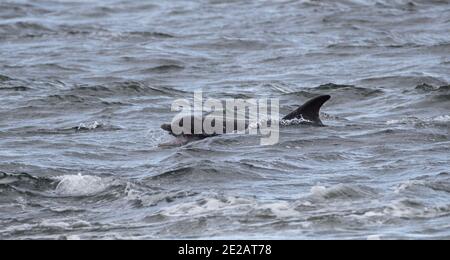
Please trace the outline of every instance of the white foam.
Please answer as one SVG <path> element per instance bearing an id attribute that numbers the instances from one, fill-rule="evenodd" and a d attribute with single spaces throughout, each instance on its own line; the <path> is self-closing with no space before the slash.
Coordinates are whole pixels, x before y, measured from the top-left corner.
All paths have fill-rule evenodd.
<path id="1" fill-rule="evenodd" d="M 71 227 L 76 229 L 89 227 L 92 225 L 89 222 L 81 220 L 79 220 L 73 223 L 72 223 Z"/>
<path id="2" fill-rule="evenodd" d="M 327 188 L 323 186 L 313 186 L 311 189 L 311 195 L 315 197 L 322 197 L 326 195 L 327 193 Z"/>
<path id="3" fill-rule="evenodd" d="M 149 129 L 145 134 L 145 139 L 147 144 L 152 147 L 166 147 L 177 146 L 175 143 L 174 139 L 171 135 L 167 134 L 163 131 L 161 131 L 158 129 Z"/>
<path id="4" fill-rule="evenodd" d="M 88 124 L 82 123 L 78 126 L 78 130 L 84 130 L 82 129 L 90 130 L 94 130 L 98 128 L 103 126 L 102 124 L 97 122 L 98 121 L 94 121 L 93 123 Z"/>
<path id="5" fill-rule="evenodd" d="M 367 212 L 362 216 L 369 218 L 379 217 L 383 217 L 384 215 L 384 214 L 380 212 L 369 211 Z"/>
<path id="6" fill-rule="evenodd" d="M 6 227 L 4 230 L 0 231 L 0 233 L 9 233 L 28 232 L 31 230 L 47 229 L 63 231 L 78 230 L 89 227 L 91 227 L 91 223 L 81 220 L 59 219 L 47 219 L 37 223 L 27 224 L 23 224 Z M 66 239 L 77 240 L 77 236 L 68 236 Z"/>
<path id="7" fill-rule="evenodd" d="M 405 117 L 407 118 L 396 119 L 387 121 L 386 124 L 388 125 L 405 124 L 413 124 L 421 121 L 420 120 L 420 119 L 416 117 Z"/>
<path id="8" fill-rule="evenodd" d="M 425 124 L 442 123 L 446 123 L 450 122 L 450 115 L 440 115 L 442 116 L 424 118 L 410 117 L 403 118 L 399 119 L 390 120 L 386 122 L 387 125 L 406 124 Z"/>
<path id="9" fill-rule="evenodd" d="M 172 139 L 166 142 L 159 143 L 158 146 L 158 147 L 162 148 L 166 148 L 177 147 L 182 146 L 188 143 L 189 143 L 190 139 L 188 137 L 184 137 L 180 136 Z"/>
<path id="10" fill-rule="evenodd" d="M 81 240 L 81 237 L 77 235 L 70 235 L 65 238 L 68 240 L 73 241 L 77 241 Z"/>
<path id="11" fill-rule="evenodd" d="M 443 123 L 450 122 L 450 115 L 442 115 L 444 116 L 440 116 L 433 118 L 433 121 Z"/>
<path id="12" fill-rule="evenodd" d="M 395 205 L 391 205 L 388 209 L 387 207 L 383 212 L 385 215 L 400 218 L 417 217 L 421 216 L 423 212 L 418 211 L 420 210 L 411 209 L 413 208 L 408 208 L 402 205 L 398 204 L 393 204 Z"/>
<path id="13" fill-rule="evenodd" d="M 168 216 L 186 216 L 201 215 L 219 211 L 221 212 L 230 210 L 232 212 L 236 212 L 242 210 L 242 208 L 249 209 L 253 207 L 253 202 L 245 199 L 233 197 L 228 197 L 225 199 L 209 198 L 194 202 L 189 202 L 173 206 L 165 209 L 163 213 Z"/>
<path id="14" fill-rule="evenodd" d="M 308 201 L 304 201 L 300 203 L 299 202 L 299 206 L 309 207 L 313 207 L 314 205 L 312 202 Z"/>
<path id="15" fill-rule="evenodd" d="M 319 186 L 312 186 L 310 193 L 310 197 L 313 199 L 325 200 L 330 199 L 348 199 L 361 198 L 370 197 L 374 195 L 375 191 L 369 187 L 352 185 L 344 184 L 337 184 L 329 187 Z"/>
<path id="16" fill-rule="evenodd" d="M 407 204 L 412 202 L 402 201 L 394 201 L 390 206 L 384 209 L 383 213 L 388 216 L 399 218 L 414 218 L 431 217 L 435 217 L 441 214 L 441 209 L 437 207 L 428 207 L 424 205 L 419 204 L 415 206 Z"/>
<path id="17" fill-rule="evenodd" d="M 298 118 L 290 120 L 282 120 L 280 121 L 280 125 L 285 126 L 291 126 L 298 125 L 306 123 L 313 123 L 312 121 L 304 119 L 303 117 L 299 118 Z"/>
<path id="18" fill-rule="evenodd" d="M 403 192 L 406 191 L 412 187 L 423 184 L 423 181 L 411 180 L 409 180 L 405 182 L 398 185 L 394 190 L 395 193 L 398 194 Z"/>
<path id="19" fill-rule="evenodd" d="M 296 211 L 290 203 L 286 202 L 274 202 L 276 203 L 264 204 L 258 208 L 263 209 L 268 209 L 272 214 L 278 218 L 283 218 L 281 219 L 287 218 L 298 217 L 300 214 L 300 212 Z"/>
<path id="20" fill-rule="evenodd" d="M 367 238 L 367 240 L 375 240 L 373 241 L 381 240 L 381 235 L 369 235 Z"/>
<path id="21" fill-rule="evenodd" d="M 77 174 L 79 175 L 67 175 L 61 176 L 54 178 L 60 181 L 55 190 L 58 195 L 67 196 L 86 196 L 96 194 L 101 192 L 105 190 L 109 185 L 109 181 L 106 181 L 99 177 Z"/>
<path id="22" fill-rule="evenodd" d="M 34 224 L 20 224 L 18 225 L 10 226 L 2 229 L 0 232 L 0 234 L 3 233 L 8 233 L 21 232 L 25 232 L 31 230 L 32 230 L 37 226 Z"/>
<path id="23" fill-rule="evenodd" d="M 403 121 L 399 120 L 388 120 L 390 121 L 386 121 L 387 126 L 388 125 L 392 125 L 399 124 Z"/>
<path id="24" fill-rule="evenodd" d="M 260 202 L 250 199 L 229 196 L 225 198 L 208 198 L 193 202 L 189 202 L 169 207 L 163 210 L 164 215 L 173 217 L 190 216 L 201 216 L 220 212 L 220 214 L 247 214 L 252 211 L 256 214 L 262 214 L 281 219 L 292 218 L 298 218 L 301 214 L 299 211 L 295 210 L 295 206 L 290 203 L 285 201 L 273 202 Z"/>
<path id="25" fill-rule="evenodd" d="M 39 225 L 39 227 L 41 227 L 53 229 L 68 229 L 72 226 L 68 223 L 59 221 L 51 220 L 43 220 Z"/>

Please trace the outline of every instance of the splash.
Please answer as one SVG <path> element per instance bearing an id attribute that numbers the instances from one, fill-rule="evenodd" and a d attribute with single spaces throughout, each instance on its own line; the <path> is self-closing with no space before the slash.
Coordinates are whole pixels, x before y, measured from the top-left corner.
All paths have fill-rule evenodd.
<path id="1" fill-rule="evenodd" d="M 390 120 L 385 123 L 388 125 L 399 125 L 397 124 L 408 125 L 410 124 L 415 125 L 424 125 L 422 126 L 437 124 L 445 124 L 450 122 L 450 115 L 442 115 L 440 116 L 424 118 L 413 117 L 409 117 L 398 119 Z"/>
<path id="2" fill-rule="evenodd" d="M 97 194 L 103 191 L 109 187 L 109 183 L 101 178 L 100 177 L 92 176 L 77 174 L 79 175 L 67 175 L 54 178 L 59 181 L 55 191 L 58 195 L 65 196 L 88 196 Z"/>
<path id="3" fill-rule="evenodd" d="M 103 124 L 99 123 L 96 121 L 94 121 L 94 122 L 90 124 L 86 124 L 82 123 L 75 129 L 78 131 L 88 131 L 97 129 L 103 127 Z"/>
<path id="4" fill-rule="evenodd" d="M 338 184 L 333 186 L 328 187 L 322 186 L 312 186 L 310 193 L 310 197 L 313 199 L 325 200 L 334 199 L 356 199 L 369 198 L 373 197 L 376 193 L 374 189 L 365 186 L 359 185 Z"/>
<path id="5" fill-rule="evenodd" d="M 313 123 L 312 121 L 305 119 L 302 116 L 301 118 L 297 118 L 289 120 L 281 120 L 280 123 L 281 126 L 292 126 L 304 124 Z"/>

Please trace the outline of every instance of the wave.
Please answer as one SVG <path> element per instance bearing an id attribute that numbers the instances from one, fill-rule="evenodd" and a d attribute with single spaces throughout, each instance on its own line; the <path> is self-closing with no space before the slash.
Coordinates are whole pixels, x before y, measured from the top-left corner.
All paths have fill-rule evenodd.
<path id="1" fill-rule="evenodd" d="M 306 99 L 310 99 L 319 95 L 328 94 L 332 95 L 332 103 L 339 103 L 346 102 L 347 99 L 357 100 L 368 98 L 378 97 L 379 96 L 384 95 L 384 91 L 380 89 L 365 87 L 360 87 L 353 85 L 337 84 L 331 83 L 326 84 L 315 87 L 305 87 L 300 90 L 296 91 L 292 91 L 292 88 L 286 89 L 285 88 L 281 89 L 276 88 L 277 91 L 282 92 L 281 95 L 287 99 L 283 104 L 288 104 L 292 103 L 293 107 L 289 109 L 289 111 L 293 109 L 298 106 L 298 100 L 293 100 L 292 96 L 300 97 Z M 329 116 L 328 114 L 323 116 Z"/>
<path id="2" fill-rule="evenodd" d="M 174 169 L 169 170 L 162 172 L 162 173 L 152 177 L 153 180 L 158 180 L 164 178 L 181 178 L 185 176 L 195 175 L 197 179 L 198 178 L 202 175 L 218 174 L 219 172 L 218 170 L 212 167 L 206 168 L 204 167 L 202 168 L 197 165 L 195 166 L 187 166 L 183 167 L 181 166 Z"/>
<path id="3" fill-rule="evenodd" d="M 59 107 L 64 108 L 68 110 L 73 109 L 83 109 L 109 107 L 107 108 L 127 106 L 130 104 L 118 101 L 107 101 L 97 97 L 91 96 L 84 96 L 72 94 L 68 94 L 57 94 L 28 101 L 28 106 L 18 109 L 25 110 L 33 110 L 37 107 L 53 107 L 51 108 Z"/>
<path id="4" fill-rule="evenodd" d="M 199 183 L 215 183 L 224 181 L 226 182 L 231 179 L 236 180 L 250 180 L 255 181 L 261 178 L 260 172 L 258 172 L 256 168 L 250 167 L 245 167 L 245 164 L 239 164 L 238 169 L 230 167 L 228 162 L 224 162 L 216 161 L 208 159 L 195 162 L 183 163 L 183 158 L 189 158 L 205 151 L 204 150 L 195 148 L 195 144 L 191 143 L 190 146 L 183 147 L 183 150 L 178 152 L 170 157 L 166 160 L 177 160 L 180 162 L 176 165 L 168 168 L 162 169 L 149 178 L 149 180 L 167 183 L 172 183 L 174 179 L 179 183 L 190 183 L 194 178 Z"/>
<path id="5" fill-rule="evenodd" d="M 3 75 L 0 74 L 0 91 L 8 91 L 19 92 L 23 92 L 28 91 L 33 89 L 31 88 L 23 85 L 25 85 L 25 84 L 19 80 L 14 79 L 7 76 Z"/>
<path id="6" fill-rule="evenodd" d="M 446 92 L 450 91 L 450 85 L 446 85 L 438 87 L 434 86 L 430 84 L 422 83 L 424 84 L 417 85 L 415 89 L 420 91 L 427 92 Z"/>
<path id="7" fill-rule="evenodd" d="M 14 22 L 16 23 L 0 24 L 0 39 L 21 38 L 34 38 L 41 37 L 52 34 L 56 34 L 53 30 L 43 25 L 38 23 L 28 22 Z"/>
<path id="8" fill-rule="evenodd" d="M 196 196 L 199 193 L 195 192 L 183 190 L 181 191 L 173 190 L 175 191 L 164 191 L 153 188 L 147 189 L 143 191 L 142 188 L 137 187 L 134 185 L 128 185 L 125 198 L 130 203 L 136 208 L 143 208 L 155 206 L 161 203 L 172 203 L 178 200 Z"/>
<path id="9" fill-rule="evenodd" d="M 150 86 L 144 83 L 135 81 L 126 81 L 122 82 L 118 82 L 105 85 L 79 86 L 75 86 L 68 92 L 73 95 L 84 96 L 103 97 L 126 96 L 139 96 L 143 95 L 152 96 L 159 96 L 161 95 L 173 97 L 176 96 L 186 96 L 189 92 L 178 90 L 169 86 Z"/>
<path id="10" fill-rule="evenodd" d="M 399 119 L 396 119 L 390 120 L 385 123 L 388 125 L 413 125 L 417 127 L 426 127 L 441 126 L 446 127 L 450 125 L 450 115 L 442 115 L 440 116 L 431 117 L 425 118 L 411 117 L 407 117 Z"/>
<path id="11" fill-rule="evenodd" d="M 343 199 L 346 200 L 355 199 L 370 198 L 374 197 L 378 192 L 372 188 L 365 186 L 359 185 L 355 185 L 340 184 L 333 186 L 329 187 L 319 186 L 315 186 L 311 188 L 311 192 L 310 199 L 329 200 Z"/>
<path id="12" fill-rule="evenodd" d="M 121 40 L 141 38 L 144 40 L 153 39 L 169 39 L 176 38 L 176 36 L 168 33 L 153 31 L 146 31 L 114 32 L 101 27 L 88 25 L 78 25 L 76 26 L 63 24 L 55 27 L 49 27 L 43 24 L 34 22 L 25 22 L 21 21 L 19 22 L 0 24 L 0 39 L 4 38 L 7 39 L 36 38 L 40 38 L 49 36 L 56 37 L 54 36 L 75 37 L 88 37 L 103 38 L 115 40 Z"/>
<path id="13" fill-rule="evenodd" d="M 117 126 L 100 123 L 96 121 L 90 123 L 81 123 L 78 125 L 73 127 L 51 128 L 30 127 L 26 127 L 12 128 L 7 131 L 9 132 L 0 132 L 1 135 L 8 136 L 19 136 L 23 137 L 28 136 L 33 136 L 56 135 L 68 135 L 84 133 L 93 132 L 105 132 L 118 131 L 123 129 Z"/>
<path id="14" fill-rule="evenodd" d="M 363 87 L 359 87 L 352 85 L 342 85 L 331 83 L 327 84 L 321 85 L 315 88 L 313 88 L 314 90 L 325 91 L 331 91 L 331 93 L 335 92 L 338 93 L 346 93 L 368 97 L 376 96 L 384 94 L 384 91 L 383 91 L 379 89 L 375 89 Z"/>
<path id="15" fill-rule="evenodd" d="M 12 173 L 0 172 L 0 188 L 1 186 L 0 193 L 6 199 L 10 193 L 17 193 L 24 194 L 28 196 L 46 196 L 43 193 L 45 190 L 55 188 L 56 182 L 50 178 L 40 177 L 36 177 L 31 175 L 27 173 Z"/>
<path id="16" fill-rule="evenodd" d="M 112 188 L 116 187 L 123 191 L 125 186 L 111 178 L 104 178 L 96 176 L 76 174 L 78 175 L 64 175 L 49 177 L 39 177 L 33 176 L 27 173 L 19 173 L 19 174 L 0 172 L 0 187 L 4 188 L 0 192 L 6 197 L 8 196 L 7 192 L 17 192 L 24 195 L 34 197 L 46 197 L 50 198 L 69 197 L 89 197 L 97 195 L 101 196 L 105 191 L 108 196 L 115 192 Z"/>
<path id="17" fill-rule="evenodd" d="M 433 219 L 448 216 L 450 212 L 450 205 L 444 203 L 440 204 L 428 204 L 424 201 L 411 199 L 401 198 L 403 199 L 391 199 L 386 206 L 381 206 L 365 209 L 355 214 L 350 214 L 346 216 L 346 218 L 361 222 L 365 224 L 372 223 L 379 225 L 381 223 L 392 223 L 397 221 L 397 219 Z"/>
<path id="18" fill-rule="evenodd" d="M 121 40 L 119 41 L 128 40 L 156 40 L 160 39 L 162 40 L 176 38 L 176 36 L 168 33 L 148 31 L 113 32 L 103 28 L 91 27 L 84 26 L 84 27 L 63 26 L 58 29 L 58 34 L 64 36 L 71 36 L 88 37 L 103 38 L 113 40 Z"/>
<path id="19" fill-rule="evenodd" d="M 224 211 L 225 212 L 233 212 L 233 214 L 237 214 L 241 210 L 249 211 L 255 204 L 255 201 L 237 197 L 227 196 L 213 195 L 208 198 L 202 198 L 198 200 L 191 202 L 180 203 L 176 205 L 164 208 L 161 213 L 162 214 L 169 217 L 190 217 L 195 216 L 195 217 L 213 214 L 214 216 L 219 211 L 222 215 Z"/>
<path id="20" fill-rule="evenodd" d="M 423 93 L 431 93 L 441 95 L 445 93 L 446 94 L 450 93 L 450 85 L 445 85 L 437 87 L 430 84 L 429 84 L 424 83 L 417 86 L 416 86 L 415 90 L 420 92 Z"/>
<path id="21" fill-rule="evenodd" d="M 136 2 L 128 3 L 124 4 L 123 1 L 119 1 L 119 3 L 106 5 L 100 3 L 97 5 L 94 4 L 89 6 L 88 9 L 83 11 L 80 15 L 90 18 L 94 17 L 95 18 L 108 16 L 118 14 L 124 13 L 129 14 L 131 13 L 136 14 L 140 12 L 147 12 L 152 10 L 158 7 L 158 5 L 150 3 L 140 2 Z"/>
<path id="22" fill-rule="evenodd" d="M 129 36 L 133 37 L 136 36 L 146 38 L 175 38 L 175 36 L 171 34 L 159 32 L 140 31 L 135 31 L 131 32 L 127 32 L 122 34 L 126 37 Z"/>
<path id="23" fill-rule="evenodd" d="M 0 73 L 0 82 L 12 81 L 11 80 L 13 79 L 9 77 L 7 77 L 9 76 L 1 75 Z"/>
<path id="24" fill-rule="evenodd" d="M 42 102 L 53 105 L 65 103 L 73 103 L 71 104 L 78 103 L 83 103 L 98 102 L 101 100 L 93 98 L 89 99 L 81 96 L 66 94 L 53 94 L 37 101 Z"/>
<path id="25" fill-rule="evenodd" d="M 393 201 L 389 206 L 384 207 L 381 212 L 375 213 L 370 215 L 375 216 L 383 216 L 389 218 L 392 222 L 392 217 L 396 218 L 409 219 L 414 219 L 435 218 L 443 216 L 448 216 L 450 209 L 450 205 L 428 205 L 421 201 L 418 200 L 404 199 Z M 368 212 L 367 214 L 370 216 Z"/>
<path id="26" fill-rule="evenodd" d="M 401 184 L 396 188 L 395 192 L 400 194 L 402 193 L 406 193 L 410 192 L 415 193 L 423 193 L 422 188 L 430 189 L 436 192 L 444 192 L 450 194 L 450 174 L 446 172 L 441 173 L 436 175 L 428 175 L 416 178 L 408 181 Z"/>
<path id="27" fill-rule="evenodd" d="M 23 16 L 35 14 L 38 15 L 48 14 L 50 11 L 41 7 L 39 7 L 36 5 L 28 3 L 14 3 L 19 1 L 12 2 L 14 1 L 2 1 L 0 4 L 0 18 L 5 19 L 16 19 Z"/>
<path id="28" fill-rule="evenodd" d="M 359 78 L 358 82 L 365 85 L 373 85 L 391 87 L 395 87 L 397 88 L 402 86 L 406 87 L 417 86 L 422 84 L 437 85 L 442 85 L 449 84 L 445 80 L 438 77 L 426 76 L 414 76 L 390 75 L 388 76 L 372 77 L 360 79 Z"/>
<path id="29" fill-rule="evenodd" d="M 141 73 L 167 73 L 180 71 L 185 69 L 185 67 L 180 65 L 174 64 L 167 64 L 165 65 L 161 65 L 147 69 L 141 70 Z"/>
<path id="30" fill-rule="evenodd" d="M 18 131 L 22 134 L 31 135 L 41 135 L 46 134 L 50 135 L 61 134 L 66 134 L 82 132 L 99 131 L 99 130 L 104 131 L 114 131 L 121 130 L 121 128 L 119 127 L 103 124 L 105 123 L 100 123 L 97 121 L 95 121 L 91 123 L 81 123 L 77 126 L 72 127 L 68 128 L 44 129 L 39 128 L 35 130 L 22 131 L 24 130 L 22 129 L 12 129 L 9 131 L 13 132 Z"/>
<path id="31" fill-rule="evenodd" d="M 59 217 L 57 218 L 50 218 L 43 220 L 36 219 L 32 220 L 29 220 L 27 224 L 9 223 L 7 227 L 0 232 L 2 237 L 8 239 L 16 239 L 20 237 L 27 239 L 31 239 L 35 238 L 40 239 L 51 239 L 78 240 L 81 238 L 77 235 L 69 235 L 71 232 L 83 230 L 89 230 L 95 227 L 96 230 L 100 230 L 102 225 L 97 223 L 93 224 L 83 220 L 67 218 L 68 217 Z"/>
<path id="32" fill-rule="evenodd" d="M 304 88 L 298 91 L 287 92 L 283 92 L 283 96 L 291 96 L 293 95 L 303 97 L 309 99 L 325 93 L 333 96 L 333 100 L 339 99 L 356 98 L 354 97 L 363 98 L 367 98 L 376 97 L 384 94 L 384 91 L 379 89 L 364 87 L 360 87 L 353 85 L 337 84 L 331 83 L 320 85 L 320 86 L 308 88 Z"/>
<path id="33" fill-rule="evenodd" d="M 445 51 L 448 47 L 449 43 L 445 41 L 439 42 L 429 42 L 424 38 L 421 42 L 410 42 L 404 39 L 400 40 L 392 37 L 384 37 L 379 39 L 373 40 L 367 40 L 360 42 L 351 42 L 349 43 L 345 41 L 340 43 L 340 42 L 327 45 L 327 48 L 336 51 L 364 51 L 382 48 L 391 49 L 411 49 L 426 48 L 429 50 L 441 51 Z M 376 54 L 375 56 L 385 57 L 387 53 Z M 347 55 L 346 53 L 341 55 Z"/>
<path id="34" fill-rule="evenodd" d="M 140 94 L 148 92 L 146 88 L 142 83 L 136 82 L 129 82 L 115 83 L 110 86 L 103 85 L 85 86 L 76 86 L 70 90 L 70 94 L 71 93 L 75 95 L 85 96 L 106 97 L 122 94 L 127 95 Z"/>
<path id="35" fill-rule="evenodd" d="M 17 31 L 25 30 L 40 31 L 51 31 L 50 29 L 43 25 L 38 23 L 20 21 L 20 22 L 11 23 L 3 24 L 0 25 L 0 30 L 4 33 L 17 33 Z"/>
<path id="36" fill-rule="evenodd" d="M 8 173 L 4 172 L 0 172 L 0 185 L 6 185 L 11 184 L 22 181 L 35 181 L 39 180 L 39 179 L 28 174 L 27 173 L 13 174 Z"/>
<path id="37" fill-rule="evenodd" d="M 108 189 L 111 185 L 111 181 L 103 179 L 99 177 L 95 176 L 83 175 L 79 174 L 77 175 L 66 175 L 55 177 L 53 178 L 58 181 L 58 183 L 54 191 L 57 195 L 62 196 L 77 197 L 92 196 L 100 193 Z"/>
<path id="38" fill-rule="evenodd" d="M 199 42 L 191 47 L 196 49 L 219 50 L 239 50 L 244 51 L 259 50 L 263 50 L 274 46 L 264 41 L 258 40 L 249 39 L 241 38 L 232 38 L 222 37 L 203 42 Z"/>
<path id="39" fill-rule="evenodd" d="M 0 85 L 0 91 L 8 91 L 19 92 L 23 92 L 31 90 L 32 89 L 27 87 L 21 86 L 9 87 L 5 87 Z"/>

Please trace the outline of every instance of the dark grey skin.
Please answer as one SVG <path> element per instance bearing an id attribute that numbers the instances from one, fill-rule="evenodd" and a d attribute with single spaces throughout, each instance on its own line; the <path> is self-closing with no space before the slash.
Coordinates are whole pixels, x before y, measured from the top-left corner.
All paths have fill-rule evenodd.
<path id="1" fill-rule="evenodd" d="M 320 110 L 324 103 L 325 103 L 332 97 L 329 95 L 323 95 L 312 99 L 308 101 L 303 105 L 296 110 L 286 116 L 282 120 L 287 120 L 303 119 L 307 121 L 302 122 L 302 124 L 315 126 L 320 127 L 324 126 L 320 118 Z M 207 133 L 197 134 L 193 133 L 193 130 L 191 134 L 176 135 L 173 133 L 171 124 L 164 124 L 160 127 L 166 131 L 170 134 L 176 137 L 185 137 L 197 139 L 202 139 L 210 137 L 217 136 L 217 134 L 211 135 L 205 134 Z M 194 119 L 201 120 L 194 117 L 191 117 L 192 129 L 194 129 Z M 180 122 L 181 127 L 183 124 L 183 118 Z M 226 122 L 223 123 L 225 129 L 225 125 L 226 127 Z M 248 124 L 246 124 L 246 129 L 248 128 Z"/>

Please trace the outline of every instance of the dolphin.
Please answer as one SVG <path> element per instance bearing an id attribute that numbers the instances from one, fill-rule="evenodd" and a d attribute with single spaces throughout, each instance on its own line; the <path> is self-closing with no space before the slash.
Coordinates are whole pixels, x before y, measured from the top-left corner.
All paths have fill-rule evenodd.
<path id="1" fill-rule="evenodd" d="M 310 100 L 305 103 L 296 110 L 287 115 L 288 116 L 283 117 L 280 123 L 282 126 L 287 124 L 285 123 L 295 120 L 299 120 L 298 124 L 310 125 L 312 126 L 323 127 L 324 125 L 320 118 L 320 109 L 327 101 L 331 99 L 331 95 L 321 95 Z M 172 130 L 172 124 L 164 124 L 160 127 L 171 135 L 177 137 L 181 137 L 184 141 L 188 142 L 188 139 L 195 140 L 199 140 L 210 137 L 216 136 L 219 134 L 207 134 L 204 132 L 200 134 L 194 134 L 194 124 L 195 120 L 202 120 L 203 123 L 204 117 L 200 118 L 193 116 L 185 118 L 187 122 L 189 118 L 192 125 L 191 129 L 192 133 L 184 133 L 180 135 L 176 135 Z M 179 121 L 180 126 L 183 126 L 184 118 Z M 246 122 L 246 130 L 249 126 L 247 122 Z M 225 125 L 226 127 L 226 122 L 223 123 L 225 129 Z M 235 125 L 236 128 L 236 122 Z"/>

